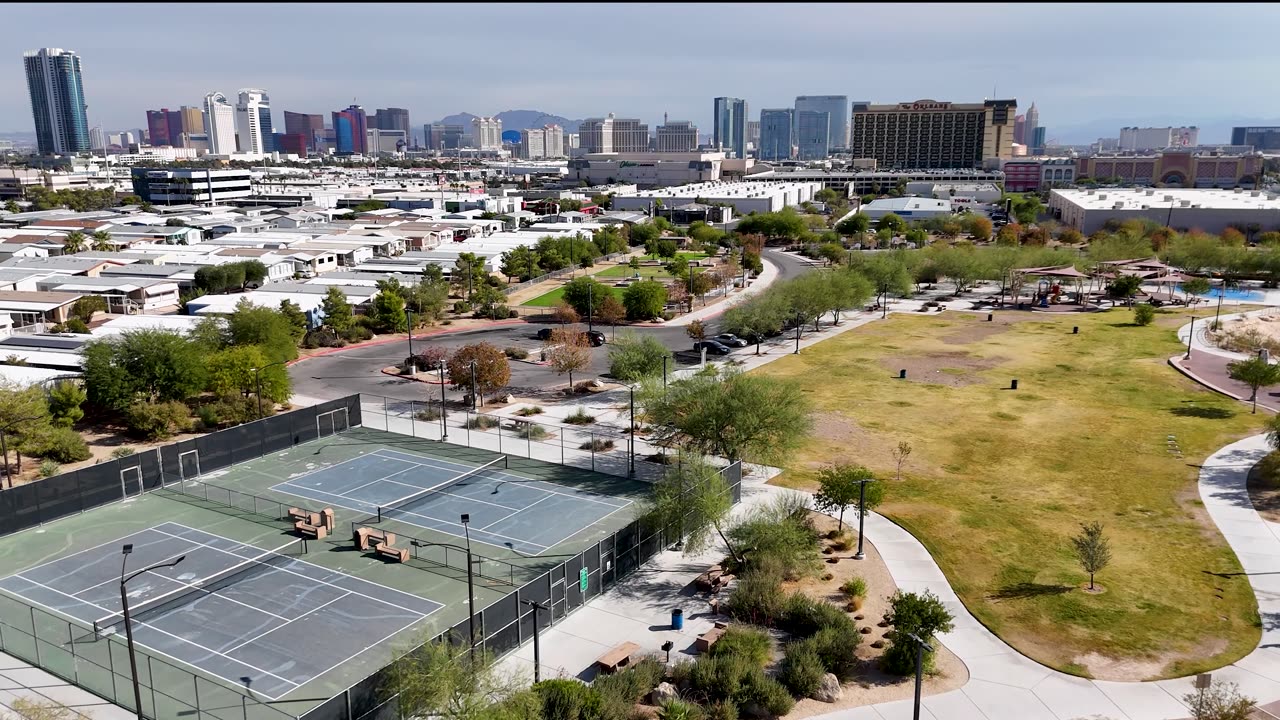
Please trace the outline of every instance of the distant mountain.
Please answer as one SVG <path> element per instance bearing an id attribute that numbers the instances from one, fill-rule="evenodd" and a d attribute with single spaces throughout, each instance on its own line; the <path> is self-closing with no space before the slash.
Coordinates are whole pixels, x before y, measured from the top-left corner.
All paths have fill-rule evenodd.
<path id="1" fill-rule="evenodd" d="M 495 116 L 503 122 L 503 130 L 521 130 L 535 128 L 540 128 L 548 124 L 558 124 L 567 132 L 576 132 L 582 120 L 574 120 L 536 110 L 508 110 L 499 113 Z M 447 116 L 438 122 L 445 124 L 456 124 L 469 128 L 473 119 L 478 116 L 464 112 Z"/>

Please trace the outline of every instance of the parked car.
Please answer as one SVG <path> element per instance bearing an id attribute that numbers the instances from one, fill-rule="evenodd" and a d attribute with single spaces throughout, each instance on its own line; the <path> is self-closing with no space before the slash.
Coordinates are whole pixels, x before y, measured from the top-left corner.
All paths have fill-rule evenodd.
<path id="1" fill-rule="evenodd" d="M 694 352 L 700 352 L 705 347 L 708 354 L 717 355 L 730 355 L 731 349 L 723 344 L 714 340 L 706 340 L 694 343 Z"/>
<path id="2" fill-rule="evenodd" d="M 710 338 L 715 341 L 730 347 L 745 347 L 749 344 L 747 340 L 741 338 L 731 333 L 724 333 Z"/>
<path id="3" fill-rule="evenodd" d="M 586 338 L 589 345 L 593 347 L 600 347 L 607 341 L 603 332 L 593 330 L 582 333 Z M 546 342 L 551 339 L 552 333 L 558 328 L 543 328 L 538 331 L 536 336 L 538 340 Z"/>

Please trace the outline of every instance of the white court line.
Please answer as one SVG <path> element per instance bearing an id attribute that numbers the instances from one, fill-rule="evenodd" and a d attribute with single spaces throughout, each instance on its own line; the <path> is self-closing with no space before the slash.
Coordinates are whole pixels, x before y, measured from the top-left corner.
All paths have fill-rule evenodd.
<path id="1" fill-rule="evenodd" d="M 484 531 L 488 528 L 516 515 L 518 515 L 528 509 L 552 497 L 551 495 L 545 495 L 545 496 L 530 504 L 494 522 L 479 529 L 479 530 Z"/>
<path id="2" fill-rule="evenodd" d="M 366 505 L 369 507 L 354 507 L 351 505 L 344 505 L 341 503 L 334 503 L 340 506 L 353 511 L 375 513 L 378 506 L 367 502 L 318 489 L 295 486 L 289 486 L 295 491 L 281 490 L 280 492 L 303 498 L 308 500 L 321 501 L 320 499 L 296 491 L 302 491 L 306 493 L 312 493 L 324 495 L 345 500 L 358 505 Z M 289 483 L 283 483 L 275 487 L 283 487 Z"/>
<path id="3" fill-rule="evenodd" d="M 280 629 L 295 621 L 306 617 L 335 602 L 353 594 L 353 593 L 347 590 L 344 594 L 311 610 L 295 618 L 287 620 L 285 623 L 274 627 L 226 650 L 228 654 L 267 635 Z"/>
<path id="4" fill-rule="evenodd" d="M 153 528 L 148 528 L 116 539 L 111 540 L 86 548 L 71 555 L 64 555 L 47 561 L 38 565 L 27 568 L 17 573 L 12 573 L 9 577 L 18 576 L 24 573 L 39 569 L 78 555 L 84 554 L 105 546 L 114 544 L 135 536 L 150 532 Z M 80 565 L 81 569 L 86 566 Z"/>
<path id="5" fill-rule="evenodd" d="M 391 638 L 415 624 L 426 618 L 427 616 L 419 614 L 419 618 L 404 625 L 387 635 L 373 643 L 363 648 L 347 658 L 342 660 L 312 676 L 313 680 L 322 676 L 357 657 L 375 647 L 382 644 Z"/>
<path id="6" fill-rule="evenodd" d="M 182 642 L 223 657 L 239 664 L 290 684 L 296 689 L 300 684 L 287 679 L 237 659 L 225 655 L 213 649 L 194 642 L 155 626 L 146 621 L 134 619 L 135 623 L 149 628 L 158 632 L 175 638 Z M 26 581 L 55 593 L 63 595 L 77 601 L 110 613 L 107 609 L 93 603 L 88 602 L 28 578 L 22 578 Z M 202 668 L 187 660 L 181 660 L 160 650 L 162 654 L 225 680 L 231 680 L 210 670 Z M 37 601 L 28 599 L 24 597 L 24 601 L 47 607 Z M 148 645 L 143 645 L 150 650 L 155 649 Z M 77 623 L 83 623 L 83 619 L 78 619 Z"/>
<path id="7" fill-rule="evenodd" d="M 79 597 L 82 594 L 100 586 L 119 582 L 119 578 L 114 578 L 86 587 L 71 594 L 75 597 Z M 179 556 L 184 556 L 191 549 L 199 545 L 193 545 L 192 547 L 162 559 L 161 562 L 173 559 Z M 166 580 L 172 579 L 164 576 L 158 576 Z M 163 540 L 158 542 L 167 542 Z"/>
<path id="8" fill-rule="evenodd" d="M 447 497 L 452 497 L 467 500 L 471 500 L 480 503 L 502 508 L 506 510 L 519 511 L 523 508 L 516 508 L 469 496 L 451 493 L 447 491 L 442 491 L 442 496 Z M 425 492 L 430 489 L 423 488 L 407 483 L 391 480 L 385 481 L 409 487 L 416 487 L 420 491 Z M 404 497 L 410 497 L 414 494 L 412 493 Z M 393 503 L 399 501 L 392 501 Z"/>
<path id="9" fill-rule="evenodd" d="M 356 457 L 341 461 L 303 473 L 292 478 L 288 478 L 283 482 L 268 488 L 271 491 L 280 485 L 291 483 L 306 477 L 350 463 L 370 457 L 381 457 L 385 459 L 399 460 L 401 462 L 410 462 L 394 458 L 390 458 L 380 455 L 376 451 L 360 455 Z"/>
<path id="10" fill-rule="evenodd" d="M 345 496 L 349 496 L 349 494 L 363 488 L 378 482 L 387 481 L 394 476 L 415 470 L 417 466 L 411 467 L 362 484 L 354 488 L 348 490 L 341 495 Z"/>
<path id="11" fill-rule="evenodd" d="M 563 537 L 555 542 L 550 544 L 547 549 L 552 548 L 572 538 L 579 533 L 604 520 L 619 512 L 628 506 L 623 506 L 618 508 L 587 525 L 572 533 Z"/>

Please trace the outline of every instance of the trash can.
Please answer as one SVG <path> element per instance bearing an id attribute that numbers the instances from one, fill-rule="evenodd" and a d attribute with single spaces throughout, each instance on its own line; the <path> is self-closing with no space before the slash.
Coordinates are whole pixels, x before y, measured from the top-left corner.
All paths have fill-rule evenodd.
<path id="1" fill-rule="evenodd" d="M 683 610 L 680 608 L 674 608 L 671 613 L 671 627 L 675 630 L 683 630 Z"/>

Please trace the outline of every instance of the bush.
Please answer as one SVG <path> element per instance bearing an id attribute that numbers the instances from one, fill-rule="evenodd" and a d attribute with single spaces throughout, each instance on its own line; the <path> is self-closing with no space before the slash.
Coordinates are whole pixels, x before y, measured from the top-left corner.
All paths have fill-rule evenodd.
<path id="1" fill-rule="evenodd" d="M 611 440 L 605 440 L 594 438 L 578 447 L 582 450 L 589 450 L 599 452 L 609 451 L 615 449 L 615 443 Z"/>
<path id="2" fill-rule="evenodd" d="M 498 426 L 500 422 L 497 418 L 487 415 L 480 414 L 471 417 L 465 422 L 465 427 L 469 429 L 487 430 Z"/>
<path id="3" fill-rule="evenodd" d="M 442 368 L 449 354 L 446 348 L 439 346 L 427 346 L 415 355 L 411 356 L 410 361 L 415 364 L 417 369 L 421 371 L 433 371 Z"/>
<path id="4" fill-rule="evenodd" d="M 414 416 L 417 420 L 426 421 L 435 421 L 439 420 L 441 416 L 441 411 L 438 409 L 430 406 L 422 410 L 417 411 Z"/>
<path id="5" fill-rule="evenodd" d="M 472 305 L 468 302 L 464 300 L 457 300 L 453 306 L 453 312 L 456 314 L 466 314 L 472 312 Z"/>
<path id="6" fill-rule="evenodd" d="M 1144 326 L 1148 326 L 1154 321 L 1156 309 L 1150 304 L 1144 303 L 1135 305 L 1133 312 L 1135 325 Z"/>
<path id="7" fill-rule="evenodd" d="M 40 477 L 45 478 L 53 477 L 59 473 L 61 466 L 58 462 L 50 459 L 44 459 L 39 466 L 39 473 Z"/>
<path id="8" fill-rule="evenodd" d="M 732 618 L 755 625 L 772 626 L 775 620 L 781 613 L 785 600 L 779 578 L 771 574 L 751 570 L 740 577 L 728 599 L 726 613 Z"/>
<path id="9" fill-rule="evenodd" d="M 332 330 L 325 328 L 317 328 L 307 332 L 304 336 L 301 344 L 303 348 L 313 349 L 323 347 L 334 347 L 338 346 L 338 337 Z"/>
<path id="10" fill-rule="evenodd" d="M 629 706 L 641 701 L 661 682 L 665 672 L 665 666 L 655 658 L 645 657 L 621 671 L 608 675 L 598 675 L 591 685 L 599 694 L 607 706 Z"/>
<path id="11" fill-rule="evenodd" d="M 519 312 L 513 308 L 509 308 L 507 316 L 510 319 L 514 319 L 519 317 Z"/>
<path id="12" fill-rule="evenodd" d="M 212 403 L 206 405 L 202 405 L 196 408 L 196 415 L 201 424 L 202 428 L 211 430 L 217 428 L 221 423 L 221 418 L 218 411 Z"/>
<path id="13" fill-rule="evenodd" d="M 825 671 L 833 674 L 842 680 L 849 679 L 857 673 L 859 664 L 855 652 L 861 641 L 861 635 L 852 619 L 842 614 L 846 621 L 838 625 L 824 628 L 809 639 L 822 662 Z"/>
<path id="14" fill-rule="evenodd" d="M 596 417 L 586 412 L 584 408 L 579 407 L 575 412 L 566 417 L 564 422 L 573 425 L 586 425 L 595 422 Z"/>
<path id="15" fill-rule="evenodd" d="M 708 704 L 704 708 L 704 720 L 739 720 L 739 714 L 736 705 L 730 702 L 724 701 L 719 701 Z"/>
<path id="16" fill-rule="evenodd" d="M 778 677 L 779 681 L 797 698 L 806 698 L 814 694 L 819 687 L 822 677 L 826 671 L 812 639 L 808 639 L 791 643 L 786 646 Z"/>
<path id="17" fill-rule="evenodd" d="M 68 319 L 65 325 L 66 332 L 81 334 L 89 334 L 89 329 L 86 323 L 82 320 L 78 318 L 73 317 Z"/>
<path id="18" fill-rule="evenodd" d="M 840 626 L 853 623 L 842 609 L 824 600 L 811 598 L 800 592 L 795 592 L 787 598 L 783 607 L 781 618 L 777 622 L 778 626 L 798 637 L 806 637 L 814 635 L 823 628 Z"/>
<path id="19" fill-rule="evenodd" d="M 749 660 L 752 664 L 763 667 L 769 663 L 771 655 L 771 639 L 765 631 L 755 628 L 739 626 L 731 626 L 711 648 L 708 654 L 712 657 L 731 655 Z"/>
<path id="20" fill-rule="evenodd" d="M 258 401 L 256 397 L 234 394 L 223 397 L 214 402 L 204 406 L 196 412 L 204 424 L 207 417 L 214 420 L 214 426 L 220 426 L 224 425 L 231 426 L 241 424 L 258 419 Z M 262 416 L 270 416 L 275 414 L 274 403 L 263 401 L 262 406 Z"/>
<path id="21" fill-rule="evenodd" d="M 183 404 L 174 400 L 165 402 L 137 402 L 127 408 L 124 416 L 129 432 L 147 439 L 164 439 L 178 432 L 185 432 L 190 425 L 188 408 Z"/>
<path id="22" fill-rule="evenodd" d="M 341 337 L 348 342 L 355 343 L 366 341 L 371 339 L 375 336 L 373 330 L 364 325 L 355 325 L 343 331 Z"/>
<path id="23" fill-rule="evenodd" d="M 765 676 L 761 671 L 743 678 L 743 690 L 738 700 L 740 709 L 749 706 L 756 706 L 772 717 L 780 717 L 789 713 L 794 706 L 794 700 L 786 688 L 778 681 L 773 678 Z"/>
<path id="24" fill-rule="evenodd" d="M 525 439 L 537 441 L 542 440 L 550 436 L 550 432 L 543 426 L 531 423 L 520 423 L 517 428 L 517 436 L 521 439 Z"/>
<path id="25" fill-rule="evenodd" d="M 112 451 L 111 458 L 118 459 L 134 455 L 136 451 L 134 448 L 126 446 L 121 446 Z"/>
<path id="26" fill-rule="evenodd" d="M 865 580 L 858 576 L 854 576 L 849 579 L 841 586 L 841 590 L 847 595 L 851 597 L 855 597 L 866 598 L 867 587 Z"/>
<path id="27" fill-rule="evenodd" d="M 516 416 L 527 417 L 544 413 L 544 409 L 540 406 L 533 405 L 533 406 L 524 407 L 514 413 Z"/>
<path id="28" fill-rule="evenodd" d="M 92 455 L 81 435 L 70 428 L 53 428 L 39 443 L 38 452 L 33 453 L 45 459 L 60 463 L 67 463 L 88 460 Z"/>
<path id="29" fill-rule="evenodd" d="M 504 353 L 508 358 L 521 360 L 526 359 L 529 355 L 528 351 L 517 347 L 512 346 L 504 349 Z"/>
<path id="30" fill-rule="evenodd" d="M 565 720 L 585 720 L 598 717 L 601 703 L 600 694 L 594 689 L 576 680 L 566 679 L 544 680 L 534 684 L 531 689 L 541 698 L 543 705 L 543 717 Z"/>
<path id="31" fill-rule="evenodd" d="M 953 618 L 937 596 L 927 590 L 922 593 L 904 592 L 900 590 L 890 598 L 890 608 L 884 615 L 884 622 L 893 626 L 895 631 L 890 644 L 881 658 L 881 668 L 892 674 L 906 676 L 915 673 L 916 645 L 906 637 L 906 633 L 912 633 L 927 641 L 938 632 L 947 632 L 953 628 Z M 934 653 L 926 651 L 924 661 L 925 672 L 933 670 Z"/>
<path id="32" fill-rule="evenodd" d="M 63 381 L 55 384 L 48 389 L 47 402 L 51 418 L 54 425 L 62 427 L 70 427 L 83 418 L 85 412 L 80 408 L 87 398 L 86 392 L 78 383 Z"/>
<path id="33" fill-rule="evenodd" d="M 698 705 L 678 699 L 669 700 L 660 707 L 657 713 L 658 720 L 703 720 L 704 716 Z"/>

